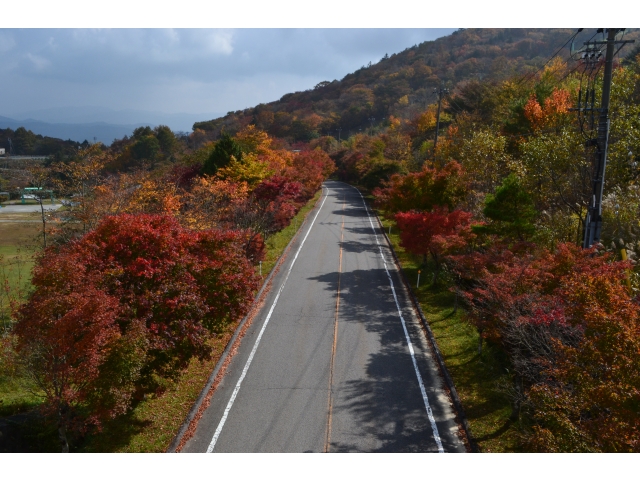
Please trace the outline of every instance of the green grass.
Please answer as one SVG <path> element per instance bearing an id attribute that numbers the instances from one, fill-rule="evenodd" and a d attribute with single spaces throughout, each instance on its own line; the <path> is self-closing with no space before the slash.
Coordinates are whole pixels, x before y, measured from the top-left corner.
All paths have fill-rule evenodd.
<path id="1" fill-rule="evenodd" d="M 510 421 L 511 407 L 508 397 L 501 391 L 499 384 L 509 381 L 510 377 L 507 371 L 508 363 L 499 350 L 491 345 L 484 344 L 482 355 L 478 355 L 478 334 L 475 328 L 465 321 L 462 307 L 454 313 L 455 295 L 449 291 L 446 275 L 441 275 L 440 285 L 436 286 L 431 285 L 432 266 L 428 264 L 426 268 L 421 266 L 422 258 L 408 253 L 399 245 L 400 241 L 395 223 L 381 216 L 380 218 L 387 234 L 392 226 L 390 238 L 408 281 L 421 306 L 435 337 L 462 403 L 469 423 L 472 434 L 481 452 L 508 452 L 521 451 L 519 439 L 519 424 Z M 416 288 L 419 268 L 421 270 L 420 287 Z"/>
<path id="2" fill-rule="evenodd" d="M 5 417 L 32 410 L 42 403 L 42 397 L 37 395 L 37 388 L 29 378 L 9 373 L 3 372 L 4 369 L 0 368 L 0 418 Z"/>
<path id="3" fill-rule="evenodd" d="M 33 238 L 38 233 L 38 225 L 21 223 L 0 223 L 0 334 L 9 329 L 11 321 L 10 314 L 10 300 L 22 300 L 29 289 L 34 250 L 31 246 Z M 0 366 L 0 418 L 32 410 L 42 403 L 42 398 L 35 394 L 38 390 L 30 379 L 19 374 L 3 362 Z M 5 290 L 5 285 L 9 287 L 9 291 Z"/>
<path id="4" fill-rule="evenodd" d="M 34 250 L 33 243 L 34 238 L 39 232 L 39 225 L 30 223 L 0 223 L 0 328 L 4 330 L 9 320 L 9 303 L 11 298 L 22 299 L 29 289 Z M 5 290 L 8 285 L 9 291 Z"/>

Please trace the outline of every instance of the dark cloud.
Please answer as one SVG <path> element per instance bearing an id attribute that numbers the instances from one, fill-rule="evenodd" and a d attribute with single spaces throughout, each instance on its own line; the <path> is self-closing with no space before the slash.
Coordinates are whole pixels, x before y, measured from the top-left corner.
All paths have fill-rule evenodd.
<path id="1" fill-rule="evenodd" d="M 188 113 L 236 110 L 259 103 L 273 101 L 288 92 L 310 88 L 320 81 L 338 79 L 371 61 L 375 63 L 386 53 L 398 52 L 415 44 L 451 33 L 455 29 L 250 29 L 222 30 L 194 29 L 179 30 L 135 29 L 96 30 L 46 29 L 11 30 L 0 30 L 0 84 L 3 92 L 9 92 L 0 106 L 0 115 L 51 107 L 92 105 L 120 109 L 139 109 Z"/>

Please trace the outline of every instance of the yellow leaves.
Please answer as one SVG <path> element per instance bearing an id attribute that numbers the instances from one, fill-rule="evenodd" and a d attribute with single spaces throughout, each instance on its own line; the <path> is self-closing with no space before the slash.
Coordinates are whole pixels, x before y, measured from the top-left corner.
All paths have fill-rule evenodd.
<path id="1" fill-rule="evenodd" d="M 311 113 L 310 115 L 306 115 L 304 118 L 304 122 L 314 129 L 317 129 L 322 122 L 323 122 L 324 118 L 319 115 L 315 113 Z"/>
<path id="2" fill-rule="evenodd" d="M 228 180 L 221 180 L 215 177 L 200 177 L 196 179 L 191 192 L 192 196 L 199 197 L 212 196 L 218 201 L 224 200 L 237 201 L 246 199 L 249 193 L 249 189 L 246 182 L 235 183 Z"/>
<path id="3" fill-rule="evenodd" d="M 253 125 L 249 125 L 235 135 L 234 139 L 241 148 L 243 152 L 248 153 L 261 154 L 265 154 L 271 150 L 271 145 L 272 141 L 268 134 L 263 131 L 258 129 Z"/>
<path id="4" fill-rule="evenodd" d="M 272 175 L 274 171 L 268 162 L 260 158 L 254 153 L 244 154 L 242 160 L 238 161 L 233 155 L 227 166 L 218 170 L 217 174 L 218 178 L 230 180 L 234 182 L 245 182 L 251 187 L 255 186 L 264 179 Z"/>
<path id="5" fill-rule="evenodd" d="M 417 128 L 419 133 L 423 133 L 430 130 L 434 129 L 436 124 L 436 109 L 435 105 L 430 105 L 427 110 L 418 117 L 417 122 Z"/>
<path id="6" fill-rule="evenodd" d="M 282 175 L 286 168 L 290 167 L 293 163 L 293 152 L 285 150 L 270 150 L 260 156 L 260 161 L 266 163 L 273 172 L 278 175 Z"/>
<path id="7" fill-rule="evenodd" d="M 216 177 L 200 177 L 195 182 L 190 193 L 184 199 L 189 207 L 184 214 L 184 219 L 187 225 L 194 229 L 199 230 L 216 227 L 225 219 L 230 217 L 232 210 L 249 196 L 249 188 L 246 182 L 237 183 L 229 180 L 222 180 Z"/>
<path id="8" fill-rule="evenodd" d="M 147 178 L 133 189 L 134 191 L 124 209 L 125 212 L 130 213 L 144 212 L 145 213 L 162 213 L 174 215 L 178 213 L 181 205 L 181 201 L 180 197 L 173 186 L 150 178 Z"/>
<path id="9" fill-rule="evenodd" d="M 392 115 L 390 116 L 389 117 L 389 132 L 397 132 L 401 126 L 401 120 L 398 118 Z"/>
<path id="10" fill-rule="evenodd" d="M 405 106 L 409 104 L 409 100 L 408 95 L 404 95 L 398 100 L 398 104 L 402 106 Z"/>
<path id="11" fill-rule="evenodd" d="M 560 57 L 556 57 L 546 66 L 543 72 L 542 76 L 544 77 L 548 75 L 555 76 L 561 75 L 566 69 L 567 65 L 565 61 L 563 61 Z"/>

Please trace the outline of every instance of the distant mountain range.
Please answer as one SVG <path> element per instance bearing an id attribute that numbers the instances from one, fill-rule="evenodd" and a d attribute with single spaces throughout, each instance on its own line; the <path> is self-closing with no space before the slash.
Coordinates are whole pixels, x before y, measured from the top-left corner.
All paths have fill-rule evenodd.
<path id="1" fill-rule="evenodd" d="M 22 112 L 8 116 L 0 116 L 0 129 L 10 128 L 14 130 L 21 126 L 36 134 L 66 140 L 68 139 L 79 142 L 96 140 L 110 146 L 114 139 L 120 139 L 126 135 L 130 136 L 135 128 L 148 125 L 154 127 L 158 125 L 168 125 L 174 132 L 181 131 L 191 131 L 193 123 L 204 118 L 219 117 L 221 113 L 190 114 L 186 113 L 169 114 L 158 112 L 131 110 L 123 110 L 119 111 L 101 107 L 62 107 Z"/>
<path id="2" fill-rule="evenodd" d="M 43 136 L 66 140 L 68 139 L 79 142 L 86 140 L 93 144 L 94 139 L 108 145 L 112 143 L 114 139 L 120 139 L 126 135 L 130 136 L 135 128 L 142 125 L 116 125 L 103 122 L 98 122 L 81 124 L 65 123 L 49 123 L 32 119 L 20 120 L 0 116 L 0 129 L 10 128 L 14 130 L 21 127 Z"/>

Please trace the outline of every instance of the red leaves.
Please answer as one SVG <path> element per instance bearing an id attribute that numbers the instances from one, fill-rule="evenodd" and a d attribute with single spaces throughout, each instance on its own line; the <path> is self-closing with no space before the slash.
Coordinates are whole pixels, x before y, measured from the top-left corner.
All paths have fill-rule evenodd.
<path id="1" fill-rule="evenodd" d="M 301 183 L 289 181 L 286 177 L 279 176 L 275 176 L 262 182 L 256 187 L 250 200 L 254 201 L 257 209 L 272 217 L 271 226 L 273 230 L 278 231 L 289 225 L 290 221 L 298 211 L 299 205 L 299 201 L 303 195 L 303 187 Z"/>
<path id="2" fill-rule="evenodd" d="M 245 238 L 243 232 L 210 230 L 195 232 L 184 229 L 173 217 L 154 215 L 121 215 L 106 218 L 92 233 L 55 251 L 51 249 L 38 259 L 33 276 L 34 294 L 17 312 L 16 331 L 19 351 L 30 359 L 29 365 L 47 393 L 49 404 L 59 409 L 81 404 L 90 405 L 92 421 L 124 411 L 140 375 L 160 374 L 169 377 L 185 366 L 192 356 L 206 357 L 209 352 L 206 341 L 211 332 L 246 313 L 258 284 L 256 275 L 243 249 Z"/>
<path id="3" fill-rule="evenodd" d="M 465 244 L 470 232 L 470 226 L 471 214 L 460 210 L 449 212 L 444 207 L 436 207 L 433 212 L 416 212 L 396 213 L 395 219 L 400 231 L 401 245 L 413 254 L 424 255 L 429 253 L 442 254 Z"/>
<path id="4" fill-rule="evenodd" d="M 301 194 L 303 187 L 301 183 L 291 181 L 287 178 L 282 176 L 274 176 L 263 181 L 254 189 L 253 194 L 258 202 L 271 202 L 276 200 L 285 201 L 296 201 Z"/>
<path id="5" fill-rule="evenodd" d="M 509 357 L 516 374 L 523 379 L 535 423 L 528 443 L 532 449 L 544 451 L 640 451 L 640 418 L 638 414 L 640 397 L 640 307 L 630 296 L 624 280 L 628 263 L 611 261 L 608 255 L 600 255 L 593 249 L 585 250 L 571 244 L 560 244 L 554 252 L 530 248 L 513 252 L 504 250 L 451 258 L 467 289 L 463 294 L 468 308 L 468 318 L 479 330 L 484 338 L 491 339 L 503 348 Z"/>
<path id="6" fill-rule="evenodd" d="M 326 153 L 318 149 L 300 152 L 293 157 L 292 165 L 287 168 L 284 175 L 291 181 L 298 182 L 303 186 L 302 193 L 303 199 L 310 199 L 321 186 L 322 182 L 332 174 L 336 167 L 334 163 Z"/>
<path id="7" fill-rule="evenodd" d="M 640 452 L 640 377 L 637 373 L 640 368 L 640 306 L 630 298 L 624 279 L 624 270 L 630 266 L 625 262 L 608 262 L 607 257 L 594 255 L 592 250 L 579 252 L 573 247 L 573 252 L 569 251 L 568 261 L 559 262 L 563 268 L 556 270 L 563 274 L 556 294 L 563 299 L 568 323 L 578 327 L 581 333 L 579 342 L 566 342 L 559 339 L 554 343 L 555 361 L 548 364 L 544 374 L 552 380 L 551 385 L 533 385 L 531 395 L 538 427 L 530 440 L 533 448 L 546 451 L 583 451 Z"/>
<path id="8" fill-rule="evenodd" d="M 373 192 L 377 205 L 390 213 L 415 210 L 430 211 L 436 206 L 445 206 L 452 210 L 466 197 L 468 186 L 461 165 L 454 161 L 450 161 L 443 168 L 438 169 L 425 166 L 420 172 L 403 175 L 393 175 L 385 188 L 376 188 Z"/>

